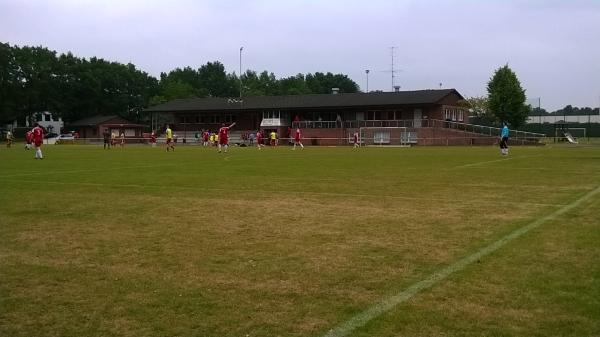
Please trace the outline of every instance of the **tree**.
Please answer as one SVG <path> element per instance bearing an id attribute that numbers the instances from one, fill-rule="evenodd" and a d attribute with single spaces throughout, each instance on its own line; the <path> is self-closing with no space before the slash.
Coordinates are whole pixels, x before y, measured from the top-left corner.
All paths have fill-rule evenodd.
<path id="1" fill-rule="evenodd" d="M 209 62 L 202 66 L 198 69 L 199 87 L 205 95 L 203 96 L 220 97 L 230 97 L 239 95 L 239 83 L 236 78 L 227 75 L 223 64 L 217 61 L 213 62 Z"/>
<path id="2" fill-rule="evenodd" d="M 479 96 L 477 97 L 469 97 L 465 99 L 466 106 L 469 110 L 471 116 L 476 117 L 485 117 L 490 115 L 488 98 L 483 96 Z"/>
<path id="3" fill-rule="evenodd" d="M 468 109 L 469 113 L 469 119 L 471 123 L 482 125 L 497 125 L 497 121 L 496 117 L 492 114 L 489 108 L 489 102 L 487 97 L 483 96 L 479 96 L 475 97 L 469 97 L 459 101 L 457 103 L 458 106 Z"/>
<path id="4" fill-rule="evenodd" d="M 508 122 L 513 128 L 517 128 L 525 123 L 529 114 L 530 107 L 525 104 L 526 96 L 516 75 L 507 64 L 495 71 L 494 75 L 490 80 L 487 85 L 489 108 L 499 122 Z"/>
<path id="5" fill-rule="evenodd" d="M 310 89 L 306 86 L 305 76 L 300 73 L 299 74 L 285 78 L 280 79 L 278 82 L 278 90 L 277 95 L 295 95 L 308 94 L 312 93 Z"/>
<path id="6" fill-rule="evenodd" d="M 17 90 L 15 98 L 16 103 L 15 108 L 19 122 L 22 123 L 27 119 L 31 120 L 31 117 L 37 112 L 50 110 L 55 112 L 60 104 L 58 100 L 59 82 L 58 64 L 55 51 L 51 51 L 46 48 L 40 47 L 23 47 L 14 49 L 15 61 L 17 65 L 16 80 L 17 86 Z"/>
<path id="7" fill-rule="evenodd" d="M 317 71 L 314 75 L 310 74 L 306 74 L 306 84 L 312 93 L 319 94 L 327 94 L 331 93 L 331 88 L 338 88 L 340 91 L 340 93 L 354 93 L 358 92 L 358 85 L 353 81 L 346 75 L 340 74 L 333 74 L 329 72 L 325 74 L 318 72 Z"/>
<path id="8" fill-rule="evenodd" d="M 189 67 L 177 68 L 167 73 L 161 73 L 159 80 L 138 69 L 134 65 L 108 61 L 97 57 L 86 59 L 75 56 L 71 53 L 57 55 L 56 52 L 43 47 L 20 47 L 0 42 L 0 122 L 8 122 L 17 119 L 20 124 L 37 112 L 48 110 L 63 118 L 67 123 L 98 114 L 117 114 L 129 119 L 143 120 L 139 113 L 145 106 L 163 103 L 173 99 L 201 97 L 237 97 L 239 93 L 240 77 L 244 88 L 243 96 L 308 94 L 317 93 L 328 94 L 335 86 L 343 93 L 358 92 L 358 85 L 345 75 L 328 73 L 303 74 L 277 79 L 273 73 L 248 70 L 239 77 L 234 73 L 227 73 L 223 64 L 217 61 L 209 62 L 197 69 Z"/>
<path id="9" fill-rule="evenodd" d="M 18 103 L 16 99 L 17 98 L 18 88 L 17 74 L 18 66 L 15 59 L 14 50 L 9 44 L 0 43 L 0 122 L 8 122 L 17 118 L 17 114 L 16 107 Z"/>

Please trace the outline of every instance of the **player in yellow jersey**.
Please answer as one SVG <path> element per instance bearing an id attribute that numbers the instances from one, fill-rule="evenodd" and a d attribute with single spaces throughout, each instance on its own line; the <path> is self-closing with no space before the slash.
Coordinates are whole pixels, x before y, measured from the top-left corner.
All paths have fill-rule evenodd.
<path id="1" fill-rule="evenodd" d="M 173 133 L 169 125 L 167 125 L 166 128 L 165 132 L 166 136 L 166 147 L 167 153 L 171 148 L 174 152 L 174 150 Z"/>

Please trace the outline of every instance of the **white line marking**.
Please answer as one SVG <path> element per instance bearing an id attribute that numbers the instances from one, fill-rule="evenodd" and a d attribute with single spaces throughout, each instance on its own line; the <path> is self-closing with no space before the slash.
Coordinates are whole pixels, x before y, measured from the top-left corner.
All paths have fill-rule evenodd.
<path id="1" fill-rule="evenodd" d="M 544 223 L 557 217 L 577 207 L 585 201 L 600 193 L 600 186 L 581 197 L 548 215 L 538 219 L 524 226 L 517 229 L 493 243 L 481 249 L 475 253 L 463 258 L 452 264 L 434 273 L 427 278 L 414 284 L 397 294 L 385 299 L 346 321 L 337 327 L 328 332 L 324 337 L 339 337 L 346 336 L 358 328 L 363 326 L 372 320 L 377 318 L 402 303 L 407 301 L 420 292 L 432 287 L 454 273 L 462 270 L 469 265 L 483 257 L 492 253 L 501 248 L 508 243 L 520 237 Z"/>
<path id="2" fill-rule="evenodd" d="M 538 155 L 527 155 L 523 156 L 507 157 L 495 160 L 486 161 L 473 163 L 463 165 L 455 166 L 447 169 L 456 169 L 465 168 L 493 163 L 506 161 L 516 159 L 521 159 L 525 158 L 538 157 L 542 155 L 540 154 Z"/>
<path id="3" fill-rule="evenodd" d="M 65 182 L 41 180 L 37 181 L 18 179 L 11 179 L 10 182 L 41 184 L 53 184 L 64 185 L 87 186 L 101 187 L 122 188 L 129 188 L 152 189 L 165 188 L 174 190 L 207 191 L 224 191 L 251 192 L 254 190 L 248 189 L 239 189 L 211 187 L 199 187 L 154 185 L 126 184 L 115 184 L 84 182 Z M 338 193 L 328 192 L 296 191 L 295 194 L 303 195 L 333 196 L 355 198 L 360 197 L 374 199 L 386 198 L 403 200 L 422 201 L 438 201 L 447 203 L 453 200 L 448 199 L 428 197 L 424 198 L 401 196 L 366 194 Z M 550 207 L 561 207 L 566 205 L 564 204 L 542 203 L 536 203 L 521 201 L 515 202 L 500 200 L 488 200 L 479 198 L 479 199 L 470 201 L 471 204 L 479 202 L 485 204 L 493 203 L 496 204 L 519 205 L 524 205 Z"/>

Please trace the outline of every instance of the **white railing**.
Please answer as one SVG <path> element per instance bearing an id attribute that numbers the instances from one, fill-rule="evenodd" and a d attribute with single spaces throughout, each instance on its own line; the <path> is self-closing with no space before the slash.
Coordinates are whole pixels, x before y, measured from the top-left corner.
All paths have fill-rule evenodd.
<path id="1" fill-rule="evenodd" d="M 501 133 L 501 128 L 491 127 L 487 126 L 449 121 L 445 121 L 433 119 L 422 120 L 422 126 L 444 128 L 459 130 L 464 132 L 468 132 L 480 135 L 485 135 L 493 137 L 499 137 Z M 545 134 L 530 132 L 515 130 L 510 130 L 509 137 L 515 140 L 523 140 L 535 142 L 547 137 Z"/>
<path id="2" fill-rule="evenodd" d="M 292 123 L 292 128 L 311 129 L 320 128 L 340 128 L 344 126 L 343 122 L 339 121 L 295 121 L 293 122 Z"/>
<path id="3" fill-rule="evenodd" d="M 310 129 L 315 128 L 342 128 L 356 129 L 364 127 L 391 127 L 424 128 L 428 127 L 433 128 L 441 128 L 452 129 L 475 134 L 496 137 L 500 136 L 501 128 L 451 121 L 447 121 L 434 119 L 409 119 L 407 120 L 359 120 L 338 122 L 334 121 L 307 121 L 293 122 L 293 127 L 306 128 Z M 534 141 L 538 141 L 546 136 L 545 134 L 514 130 L 510 130 L 509 138 L 516 139 L 520 139 Z"/>

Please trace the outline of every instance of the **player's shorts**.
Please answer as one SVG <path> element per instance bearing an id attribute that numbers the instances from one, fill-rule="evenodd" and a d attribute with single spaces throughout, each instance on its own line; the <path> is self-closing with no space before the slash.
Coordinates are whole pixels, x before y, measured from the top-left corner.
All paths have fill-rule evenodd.
<path id="1" fill-rule="evenodd" d="M 35 141 L 34 143 L 36 147 L 40 147 L 42 145 L 43 141 Z"/>
<path id="2" fill-rule="evenodd" d="M 166 140 L 166 144 L 171 144 L 173 141 L 173 139 L 171 138 L 167 138 Z"/>
<path id="3" fill-rule="evenodd" d="M 219 144 L 222 145 L 228 145 L 228 138 L 219 138 Z"/>

